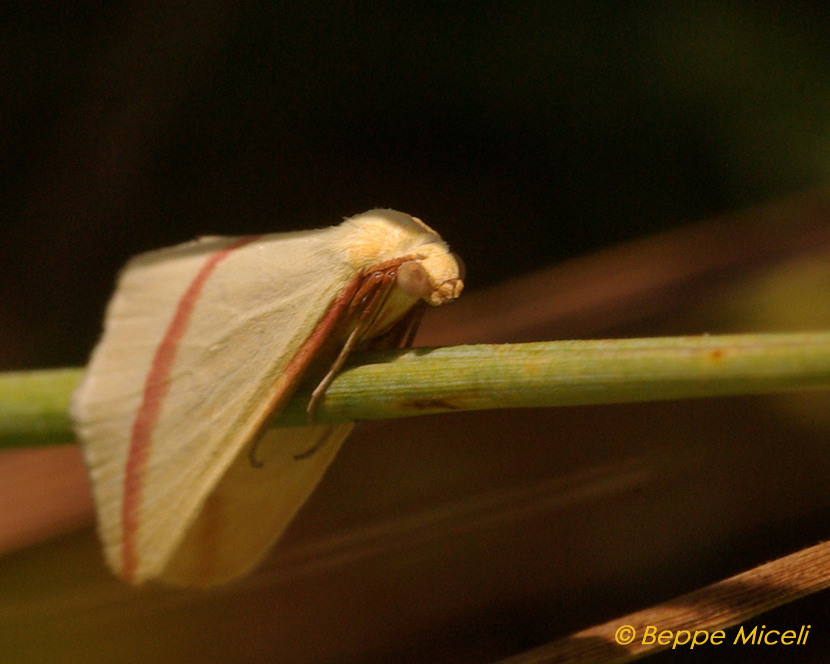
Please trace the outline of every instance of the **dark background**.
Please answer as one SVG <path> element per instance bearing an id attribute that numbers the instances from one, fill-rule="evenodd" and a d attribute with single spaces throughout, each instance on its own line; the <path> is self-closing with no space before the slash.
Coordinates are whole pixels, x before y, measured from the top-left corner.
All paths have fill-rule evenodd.
<path id="1" fill-rule="evenodd" d="M 82 365 L 100 332 L 102 313 L 119 267 L 134 253 L 210 234 L 240 234 L 326 226 L 372 207 L 393 207 L 419 216 L 437 229 L 466 261 L 468 294 L 431 320 L 487 306 L 474 292 L 521 274 L 696 220 L 822 188 L 830 170 L 830 12 L 808 2 L 507 2 L 383 3 L 339 2 L 37 2 L 0 8 L 0 369 Z M 92 528 L 9 554 L 0 567 L 0 611 L 3 652 L 37 661 L 111 661 L 114 654 L 164 661 L 266 661 L 279 653 L 341 653 L 344 661 L 478 661 L 492 661 L 578 629 L 668 599 L 828 537 L 827 394 L 810 401 L 768 397 L 436 416 L 360 427 L 269 562 L 249 582 L 217 596 L 127 591 L 105 570 Z M 767 284 L 705 289 L 717 280 L 687 270 L 685 288 L 664 287 L 670 302 L 619 335 L 826 329 L 827 260 L 805 278 L 801 271 L 770 295 Z M 555 482 L 542 498 L 567 505 L 446 535 L 424 546 L 406 546 L 394 530 L 386 553 L 289 580 L 295 551 L 339 535 L 412 518 L 546 484 Z M 30 476 L 8 461 L 41 451 L 7 451 L 0 483 L 0 515 L 27 514 L 16 486 L 36 489 L 47 507 L 86 498 L 78 514 L 91 526 L 92 510 L 79 451 L 74 447 L 30 457 Z M 644 279 L 634 259 L 617 275 L 603 257 L 542 278 L 538 302 L 563 303 L 562 320 L 592 296 L 588 309 L 611 309 L 617 286 Z M 806 661 L 827 652 L 827 592 L 747 622 L 786 628 L 812 622 L 814 649 L 669 652 L 657 660 Z M 714 275 L 744 276 L 774 253 L 763 214 L 750 213 L 757 236 L 743 254 L 735 233 L 706 235 L 708 244 L 744 256 L 731 267 L 711 250 L 700 260 Z M 826 229 L 827 201 L 792 211 Z M 640 291 L 623 288 L 627 313 L 649 300 Z M 50 471 L 49 455 L 73 455 L 70 471 Z M 637 256 L 665 256 L 639 246 Z M 607 270 L 591 280 L 594 264 Z"/>
<path id="2" fill-rule="evenodd" d="M 440 231 L 467 263 L 470 290 L 601 247 L 725 210 L 732 210 L 822 182 L 828 170 L 830 101 L 828 15 L 808 3 L 715 2 L 711 3 L 457 2 L 380 3 L 313 1 L 295 3 L 209 1 L 197 3 L 110 2 L 31 2 L 4 6 L 0 23 L 0 368 L 82 365 L 99 332 L 101 315 L 117 270 L 131 254 L 207 234 L 234 234 L 325 226 L 372 207 L 394 207 L 421 217 Z"/>

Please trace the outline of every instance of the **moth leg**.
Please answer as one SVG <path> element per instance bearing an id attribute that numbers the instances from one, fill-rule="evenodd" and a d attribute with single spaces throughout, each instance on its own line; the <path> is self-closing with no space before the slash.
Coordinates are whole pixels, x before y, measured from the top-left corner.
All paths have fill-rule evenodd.
<path id="1" fill-rule="evenodd" d="M 301 453 L 293 456 L 294 460 L 298 461 L 303 460 L 312 456 L 329 441 L 335 431 L 335 428 L 330 428 L 317 442 L 308 449 Z"/>
<path id="2" fill-rule="evenodd" d="M 306 411 L 311 419 L 316 408 L 328 387 L 345 362 L 359 340 L 360 336 L 366 325 L 361 324 L 353 330 L 326 374 L 314 390 L 307 406 Z M 256 456 L 260 441 L 263 437 L 259 437 L 253 441 L 248 451 L 248 456 L 251 467 L 260 468 L 264 465 Z M 326 442 L 328 436 L 325 436 L 308 450 L 293 457 L 297 460 L 305 459 L 310 456 Z"/>
<path id="3" fill-rule="evenodd" d="M 370 328 L 378 316 L 389 293 L 395 282 L 397 265 L 383 270 L 379 270 L 372 273 L 355 296 L 354 306 L 362 307 L 356 327 L 350 334 L 330 368 L 312 393 L 306 412 L 311 417 L 330 384 L 347 359 L 351 352 L 362 339 L 363 333 Z"/>
<path id="4" fill-rule="evenodd" d="M 337 357 L 326 374 L 314 390 L 312 394 L 306 409 L 307 413 L 312 416 L 323 395 L 339 370 L 340 370 L 359 339 L 364 326 L 359 326 L 352 331 Z"/>
<path id="5" fill-rule="evenodd" d="M 259 448 L 260 442 L 262 440 L 262 436 L 258 436 L 252 443 L 249 448 L 247 456 L 249 460 L 250 465 L 254 468 L 260 468 L 264 467 L 264 462 L 257 458 L 256 454 Z"/>
<path id="6" fill-rule="evenodd" d="M 419 327 L 427 306 L 425 302 L 419 302 L 411 311 L 406 322 L 406 329 L 402 339 L 397 340 L 396 346 L 400 348 L 409 348 L 412 344 Z"/>

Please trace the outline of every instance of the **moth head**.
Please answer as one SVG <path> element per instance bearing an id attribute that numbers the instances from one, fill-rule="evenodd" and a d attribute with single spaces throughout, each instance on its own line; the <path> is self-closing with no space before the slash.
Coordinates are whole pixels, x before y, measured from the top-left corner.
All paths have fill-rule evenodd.
<path id="1" fill-rule="evenodd" d="M 362 270 L 406 257 L 397 269 L 396 286 L 401 293 L 412 298 L 421 299 L 436 306 L 457 298 L 463 289 L 463 265 L 458 257 L 451 253 L 439 234 L 418 218 L 394 210 L 375 209 L 348 219 L 339 228 L 343 229 L 343 239 L 340 247 L 349 264 Z"/>
<path id="2" fill-rule="evenodd" d="M 458 257 L 447 250 L 446 246 L 442 242 L 427 244 L 419 247 L 416 258 L 402 263 L 397 271 L 397 287 L 406 294 L 424 300 L 433 306 L 437 306 L 457 298 L 463 290 L 464 265 Z"/>

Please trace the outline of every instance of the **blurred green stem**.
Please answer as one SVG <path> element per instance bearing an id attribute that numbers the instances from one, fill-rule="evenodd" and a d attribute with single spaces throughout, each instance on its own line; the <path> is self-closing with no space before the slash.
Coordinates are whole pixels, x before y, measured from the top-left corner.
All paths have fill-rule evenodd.
<path id="1" fill-rule="evenodd" d="M 461 346 L 361 354 L 333 381 L 313 419 L 317 422 L 382 419 L 451 411 L 595 404 L 778 392 L 830 386 L 830 332 L 813 333 L 713 336 Z M 42 445 L 73 441 L 67 410 L 70 395 L 82 375 L 80 368 L 0 374 L 0 447 Z M 302 387 L 275 421 L 275 427 L 307 424 L 305 409 L 311 390 Z"/>

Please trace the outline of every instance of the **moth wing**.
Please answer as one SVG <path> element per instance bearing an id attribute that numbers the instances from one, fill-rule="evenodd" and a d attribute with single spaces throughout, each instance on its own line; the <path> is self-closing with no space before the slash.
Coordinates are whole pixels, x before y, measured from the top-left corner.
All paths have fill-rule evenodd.
<path id="1" fill-rule="evenodd" d="M 72 412 L 90 471 L 107 561 L 116 573 L 135 583 L 160 575 L 209 495 L 244 447 L 254 439 L 271 410 L 292 392 L 304 363 L 295 360 L 325 312 L 357 275 L 335 252 L 326 251 L 330 229 L 316 231 L 265 236 L 247 244 L 230 238 L 215 238 L 139 256 L 126 266 L 107 312 L 104 335 L 93 353 L 85 379 L 73 397 Z M 148 393 L 157 407 L 147 448 L 136 450 L 134 429 L 147 411 Z M 167 373 L 158 370 L 164 347 L 167 351 Z M 338 447 L 332 444 L 333 451 L 320 449 L 321 462 Z M 131 473 L 139 484 L 129 491 Z M 127 520 L 132 504 L 134 523 Z"/>
<path id="2" fill-rule="evenodd" d="M 340 425 L 323 425 L 270 429 L 256 442 L 256 456 L 263 466 L 253 467 L 246 453 L 238 455 L 214 490 L 205 501 L 197 518 L 190 526 L 182 543 L 166 567 L 161 577 L 165 581 L 186 586 L 207 586 L 222 583 L 248 571 L 260 561 L 286 528 L 292 518 L 316 486 L 354 425 L 347 423 Z M 304 456 L 313 447 L 315 453 Z"/>

